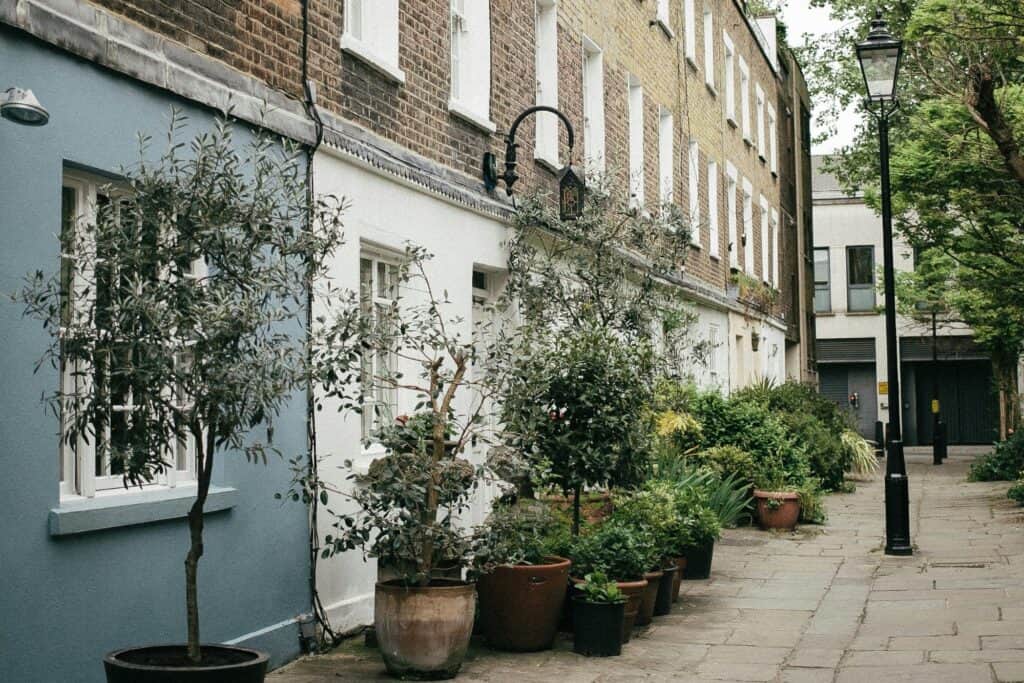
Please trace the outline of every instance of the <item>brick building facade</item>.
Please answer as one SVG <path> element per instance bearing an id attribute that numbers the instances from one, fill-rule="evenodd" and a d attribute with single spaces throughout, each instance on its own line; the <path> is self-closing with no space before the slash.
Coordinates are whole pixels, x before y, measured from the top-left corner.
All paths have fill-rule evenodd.
<path id="1" fill-rule="evenodd" d="M 347 240 L 331 270 L 337 286 L 354 288 L 374 284 L 373 272 L 385 272 L 408 240 L 431 250 L 436 288 L 446 290 L 469 335 L 488 298 L 500 291 L 507 257 L 503 247 L 513 209 L 502 188 L 487 193 L 480 172 L 483 152 L 504 155 L 504 134 L 518 114 L 534 104 L 556 105 L 574 125 L 577 143 L 570 153 L 566 130 L 548 113 L 527 118 L 518 131 L 520 191 L 554 186 L 559 167 L 571 161 L 589 174 L 613 173 L 623 197 L 653 212 L 661 201 L 677 202 L 692 219 L 694 243 L 678 286 L 697 312 L 695 337 L 708 343 L 710 356 L 693 367 L 695 381 L 729 392 L 759 378 L 814 380 L 813 278 L 809 274 L 811 235 L 808 94 L 791 51 L 777 42 L 775 19 L 752 17 L 741 0 L 242 0 L 16 0 L 0 4 L 0 46 L 48 50 L 64 59 L 56 77 L 27 83 L 44 102 L 56 100 L 61 83 L 84 84 L 84 74 L 120 79 L 121 89 L 143 99 L 157 93 L 207 114 L 230 107 L 235 116 L 298 141 L 310 150 L 314 191 L 347 196 L 352 203 L 346 221 Z M 317 588 L 335 626 L 343 628 L 369 621 L 376 565 L 348 556 L 317 567 Z M 367 427 L 357 419 L 318 419 L 320 449 L 329 458 L 321 472 L 338 472 L 338 486 L 346 486 L 342 460 L 364 468 L 380 451 L 359 447 Z M 294 655 L 293 621 L 250 627 L 279 661 Z M 241 615 L 218 632 L 217 638 L 244 641 L 249 615 Z M 116 163 L 73 158 L 65 152 L 60 161 L 114 174 Z M 9 60 L 0 69 L 18 85 L 33 72 Z M 78 117 L 76 135 L 87 137 L 103 114 Z M 748 288 L 775 292 L 767 308 L 751 303 Z M 485 511 L 489 492 L 483 488 L 472 515 Z M 398 395 L 391 410 L 411 410 L 408 400 Z M 55 110 L 54 122 L 76 118 Z"/>

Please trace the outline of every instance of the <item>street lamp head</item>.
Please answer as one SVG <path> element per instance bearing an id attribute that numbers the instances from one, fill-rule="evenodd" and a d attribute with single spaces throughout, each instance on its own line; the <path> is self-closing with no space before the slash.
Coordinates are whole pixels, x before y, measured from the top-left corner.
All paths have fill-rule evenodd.
<path id="1" fill-rule="evenodd" d="M 889 31 L 888 26 L 879 8 L 871 25 L 871 30 L 864 41 L 856 45 L 856 51 L 866 86 L 868 98 L 871 102 L 888 102 L 895 99 L 896 87 L 903 49 L 902 41 L 893 37 Z"/>
<path id="2" fill-rule="evenodd" d="M 30 90 L 25 90 L 15 87 L 7 89 L 4 93 L 0 93 L 0 114 L 4 118 L 19 124 L 33 126 L 42 126 L 48 122 L 49 114 Z"/>

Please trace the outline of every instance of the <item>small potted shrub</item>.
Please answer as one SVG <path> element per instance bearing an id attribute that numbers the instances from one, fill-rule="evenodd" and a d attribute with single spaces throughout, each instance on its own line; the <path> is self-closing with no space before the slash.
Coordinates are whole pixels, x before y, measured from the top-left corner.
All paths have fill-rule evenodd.
<path id="1" fill-rule="evenodd" d="M 687 560 L 683 574 L 683 579 L 690 580 L 707 579 L 710 575 L 715 541 L 719 538 L 721 529 L 719 518 L 709 506 L 707 500 L 707 494 L 701 487 L 679 487 L 676 501 L 678 514 L 683 518 L 687 532 L 686 536 L 688 545 L 682 551 Z"/>
<path id="2" fill-rule="evenodd" d="M 484 635 L 489 645 L 498 649 L 516 651 L 535 651 L 551 648 L 565 600 L 571 561 L 553 554 L 551 537 L 557 534 L 561 523 L 545 505 L 529 500 L 513 504 L 497 503 L 485 524 L 478 528 L 473 539 L 474 571 L 478 576 L 477 583 L 480 619 Z"/>
<path id="3" fill-rule="evenodd" d="M 753 492 L 759 525 L 764 530 L 792 530 L 799 520 L 801 507 L 798 487 L 791 484 L 783 471 L 776 467 L 763 467 L 755 479 L 755 488 Z"/>
<path id="4" fill-rule="evenodd" d="M 574 633 L 574 651 L 585 656 L 616 656 L 620 654 L 622 645 L 621 628 L 627 599 L 617 583 L 609 580 L 603 572 L 594 572 L 586 576 L 584 582 L 577 584 L 577 593 L 573 598 L 574 621 L 576 625 Z"/>
<path id="5" fill-rule="evenodd" d="M 680 532 L 684 531 L 675 504 L 675 498 L 671 485 L 664 482 L 648 482 L 642 489 L 615 497 L 612 519 L 636 530 L 636 534 L 645 534 L 649 536 L 655 549 L 655 561 L 644 575 L 648 583 L 637 617 L 637 625 L 649 624 L 655 611 L 658 596 L 665 583 L 665 595 L 670 606 L 671 586 L 676 567 L 672 559 L 681 553 Z"/>
<path id="6" fill-rule="evenodd" d="M 649 535 L 637 533 L 636 529 L 615 521 L 609 520 L 593 531 L 577 538 L 572 546 L 573 573 L 578 576 L 600 571 L 618 583 L 619 588 L 627 597 L 621 633 L 623 643 L 629 641 L 647 582 L 643 575 L 656 562 L 657 552 Z"/>

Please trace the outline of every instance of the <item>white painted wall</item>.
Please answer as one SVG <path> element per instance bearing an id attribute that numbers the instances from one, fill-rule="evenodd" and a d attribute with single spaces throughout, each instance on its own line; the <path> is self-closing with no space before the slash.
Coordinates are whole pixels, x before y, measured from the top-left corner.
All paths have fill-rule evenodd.
<path id="1" fill-rule="evenodd" d="M 472 272 L 475 266 L 501 272 L 506 266 L 506 254 L 502 246 L 506 236 L 506 227 L 495 219 L 477 214 L 355 164 L 323 147 L 313 160 L 316 192 L 350 197 L 351 207 L 345 216 L 346 241 L 330 266 L 330 276 L 335 286 L 345 289 L 357 289 L 361 243 L 401 252 L 409 239 L 436 255 L 427 265 L 431 284 L 438 293 L 446 290 L 452 303 L 448 314 L 463 318 L 460 333 L 469 336 L 472 331 Z M 376 577 L 376 561 L 364 562 L 357 552 L 319 562 L 317 579 L 322 599 L 335 628 L 343 629 L 372 622 L 373 588 Z M 339 414 L 327 406 L 318 417 L 318 442 L 321 456 L 328 456 L 321 464 L 321 476 L 343 489 L 349 486 L 343 460 L 352 459 L 357 469 L 365 469 L 380 450 L 364 451 L 360 444 L 360 416 Z M 413 412 L 413 395 L 398 393 L 399 412 Z M 320 535 L 331 533 L 329 514 L 320 514 Z M 324 310 L 327 302 L 317 301 L 316 310 Z M 336 495 L 330 505 L 343 507 Z M 467 395 L 459 406 L 466 406 Z"/>

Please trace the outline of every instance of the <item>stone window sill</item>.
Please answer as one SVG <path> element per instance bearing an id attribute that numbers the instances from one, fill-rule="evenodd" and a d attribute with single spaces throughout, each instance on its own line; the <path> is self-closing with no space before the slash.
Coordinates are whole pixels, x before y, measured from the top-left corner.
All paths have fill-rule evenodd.
<path id="1" fill-rule="evenodd" d="M 340 44 L 341 50 L 355 57 L 379 73 L 393 83 L 400 85 L 404 84 L 406 79 L 405 74 L 396 64 L 385 59 L 374 51 L 365 43 L 348 35 L 343 35 Z"/>
<path id="2" fill-rule="evenodd" d="M 121 527 L 131 526 L 186 517 L 196 495 L 196 486 L 192 484 L 169 488 L 162 487 L 150 490 L 67 500 L 49 511 L 49 532 L 51 536 L 64 536 Z M 230 509 L 237 504 L 238 490 L 231 487 L 211 486 L 204 509 L 207 514 Z"/>
<path id="3" fill-rule="evenodd" d="M 451 99 L 448 103 L 448 109 L 450 113 L 460 119 L 489 134 L 494 133 L 496 129 L 496 124 L 490 120 L 488 116 L 479 114 L 457 100 Z"/>
<path id="4" fill-rule="evenodd" d="M 666 21 L 661 18 L 656 19 L 657 24 L 664 33 L 668 39 L 674 39 L 674 33 L 671 29 Z"/>

